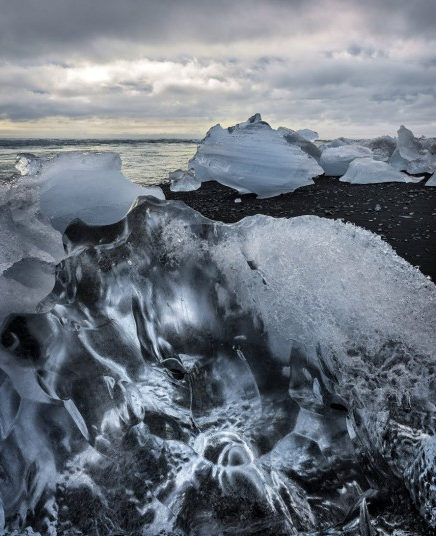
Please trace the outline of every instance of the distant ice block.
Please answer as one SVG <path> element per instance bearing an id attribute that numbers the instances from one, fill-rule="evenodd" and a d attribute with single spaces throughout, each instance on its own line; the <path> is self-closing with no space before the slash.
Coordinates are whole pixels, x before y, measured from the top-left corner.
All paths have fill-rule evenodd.
<path id="1" fill-rule="evenodd" d="M 263 198 L 270 197 L 292 191 L 302 186 L 313 184 L 312 178 L 324 173 L 316 160 L 307 154 L 296 144 L 288 142 L 281 133 L 273 129 L 261 119 L 260 113 L 246 121 L 224 130 L 219 124 L 211 128 L 199 146 L 196 155 L 190 160 L 189 167 L 197 178 L 203 182 L 214 180 L 237 190 L 241 194 L 254 193 Z M 306 144 L 310 142 L 301 138 Z"/>
<path id="2" fill-rule="evenodd" d="M 300 129 L 296 131 L 297 134 L 307 140 L 312 142 L 318 139 L 319 139 L 319 133 L 310 129 Z"/>
<path id="3" fill-rule="evenodd" d="M 325 174 L 328 176 L 341 176 L 345 174 L 350 163 L 355 159 L 364 157 L 373 158 L 373 153 L 369 148 L 354 144 L 345 144 L 340 146 L 327 148 L 321 153 L 320 164 L 324 170 Z"/>
<path id="4" fill-rule="evenodd" d="M 334 148 L 341 147 L 345 145 L 355 144 L 355 140 L 347 139 L 349 138 L 339 137 L 341 138 L 336 138 L 332 140 L 326 148 Z"/>
<path id="5" fill-rule="evenodd" d="M 425 184 L 427 186 L 435 186 L 436 188 L 436 171 L 429 179 Z"/>
<path id="6" fill-rule="evenodd" d="M 411 174 L 428 173 L 433 173 L 436 169 L 436 155 L 433 151 L 435 150 L 435 145 L 426 141 L 425 146 L 430 148 L 424 148 L 420 140 L 416 139 L 411 131 L 402 125 L 398 131 L 398 136 L 396 148 L 389 161 L 389 162 L 396 170 L 406 171 Z"/>
<path id="7" fill-rule="evenodd" d="M 391 137 L 386 135 L 371 139 L 361 142 L 361 146 L 362 145 L 372 150 L 375 159 L 386 161 L 390 158 L 395 150 L 396 146 L 396 140 Z"/>
<path id="8" fill-rule="evenodd" d="M 181 169 L 169 173 L 170 186 L 170 190 L 175 192 L 184 191 L 192 191 L 196 190 L 201 187 L 201 182 L 192 172 L 188 171 L 182 171 Z"/>
<path id="9" fill-rule="evenodd" d="M 347 182 L 357 184 L 364 184 L 390 182 L 419 182 L 424 177 L 412 177 L 396 170 L 386 162 L 374 160 L 370 158 L 355 158 L 349 165 L 346 173 L 340 179 L 341 182 Z"/>

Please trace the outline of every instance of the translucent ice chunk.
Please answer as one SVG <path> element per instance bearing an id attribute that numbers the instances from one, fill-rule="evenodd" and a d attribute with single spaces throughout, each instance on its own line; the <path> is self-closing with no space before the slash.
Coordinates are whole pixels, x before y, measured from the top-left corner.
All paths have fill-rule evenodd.
<path id="1" fill-rule="evenodd" d="M 296 131 L 297 134 L 307 140 L 312 142 L 318 139 L 320 137 L 319 136 L 318 132 L 308 129 L 300 129 Z"/>
<path id="2" fill-rule="evenodd" d="M 188 171 L 177 170 L 169 173 L 170 187 L 170 191 L 193 191 L 198 189 L 201 185 L 201 181 L 195 177 L 193 173 Z"/>
<path id="3" fill-rule="evenodd" d="M 121 160 L 115 153 L 63 153 L 52 159 L 38 158 L 30 154 L 18 155 L 16 167 L 20 173 L 12 181 L 0 186 L 0 221 L 1 225 L 0 240 L 0 290 L 2 297 L 0 304 L 0 319 L 7 310 L 31 311 L 54 284 L 54 264 L 64 257 L 64 251 L 61 234 L 72 219 L 80 218 L 90 224 L 111 224 L 122 218 L 138 195 L 150 195 L 163 199 L 161 188 L 143 188 L 128 181 L 121 173 Z"/>
<path id="4" fill-rule="evenodd" d="M 115 222 L 124 216 L 135 199 L 141 195 L 152 195 L 163 200 L 164 196 L 159 187 L 142 187 L 127 180 L 121 173 L 121 159 L 117 153 L 77 153 L 73 152 L 61 154 L 52 159 L 43 161 L 37 175 L 26 173 L 27 177 L 32 177 L 39 187 L 40 209 L 43 215 L 48 218 L 54 228 L 63 231 L 68 223 L 75 218 L 79 218 L 90 224 L 107 224 Z M 33 172 L 33 162 L 29 162 L 27 168 L 31 167 Z"/>
<path id="5" fill-rule="evenodd" d="M 412 177 L 404 173 L 401 173 L 385 162 L 381 161 L 377 161 L 370 158 L 355 158 L 349 165 L 346 173 L 339 180 L 343 182 L 348 182 L 356 184 L 363 184 L 389 182 L 418 182 L 424 178 L 422 177 Z"/>
<path id="6" fill-rule="evenodd" d="M 427 186 L 436 186 L 436 171 L 429 179 L 425 184 Z"/>
<path id="7" fill-rule="evenodd" d="M 436 287 L 374 234 L 350 224 L 308 216 L 287 220 L 255 215 L 231 226 L 210 221 L 182 204 L 141 196 L 123 220 L 106 226 L 89 226 L 76 219 L 64 232 L 67 257 L 57 266 L 55 287 L 37 314 L 12 315 L 4 322 L 1 333 L 0 364 L 5 371 L 0 408 L 0 467 L 5 469 L 0 486 L 7 528 L 20 516 L 36 530 L 50 519 L 54 529 L 88 533 L 95 529 L 102 533 L 149 533 L 169 532 L 219 534 L 246 530 L 247 521 L 265 534 L 322 532 L 339 525 L 372 487 L 389 495 L 403 493 L 404 487 L 430 525 L 434 526 L 435 491 L 425 483 L 434 478 L 434 368 Z"/>
<path id="8" fill-rule="evenodd" d="M 328 176 L 341 176 L 345 174 L 349 165 L 354 159 L 366 157 L 370 158 L 374 157 L 371 149 L 360 145 L 350 144 L 343 144 L 345 145 L 327 148 L 321 153 L 320 164 L 324 170 L 325 174 Z"/>
<path id="9" fill-rule="evenodd" d="M 433 173 L 436 168 L 436 156 L 431 150 L 424 148 L 420 141 L 416 139 L 411 131 L 402 125 L 398 131 L 397 146 L 390 159 L 389 163 L 396 169 L 406 171 L 411 174 L 426 173 Z"/>

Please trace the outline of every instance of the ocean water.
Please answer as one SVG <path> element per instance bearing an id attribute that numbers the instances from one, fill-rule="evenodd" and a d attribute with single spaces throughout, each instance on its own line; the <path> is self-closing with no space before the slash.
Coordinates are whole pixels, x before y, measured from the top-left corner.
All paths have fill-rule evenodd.
<path id="1" fill-rule="evenodd" d="M 56 139 L 0 139 L 0 179 L 7 179 L 15 173 L 15 161 L 17 153 L 30 153 L 40 156 L 52 157 L 61 152 L 75 151 L 86 152 L 90 151 L 101 152 L 112 151 L 120 154 L 122 161 L 122 172 L 131 181 L 142 185 L 157 184 L 167 181 L 169 172 L 180 168 L 185 169 L 190 158 L 195 154 L 198 142 L 197 140 L 177 139 L 154 139 L 140 140 L 118 139 L 94 139 L 78 140 Z"/>

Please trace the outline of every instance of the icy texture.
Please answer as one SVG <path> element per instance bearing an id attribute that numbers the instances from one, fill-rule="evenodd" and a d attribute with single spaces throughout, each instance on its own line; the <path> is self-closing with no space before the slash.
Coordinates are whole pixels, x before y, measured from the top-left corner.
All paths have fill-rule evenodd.
<path id="1" fill-rule="evenodd" d="M 425 184 L 427 186 L 436 186 L 436 171 L 429 179 Z"/>
<path id="2" fill-rule="evenodd" d="M 39 158 L 29 154 L 18 155 L 16 166 L 21 175 L 16 175 L 13 181 L 0 186 L 0 296 L 0 322 L 5 310 L 31 311 L 52 287 L 54 282 L 54 264 L 64 257 L 64 252 L 61 234 L 69 222 L 76 218 L 80 218 L 90 224 L 109 224 L 117 221 L 124 216 L 138 195 L 150 195 L 163 199 L 161 188 L 143 188 L 128 181 L 121 173 L 121 161 L 116 153 L 73 153 L 63 153 L 52 159 Z"/>
<path id="3" fill-rule="evenodd" d="M 343 137 L 339 137 L 341 138 L 337 138 L 331 141 L 328 147 L 333 148 L 337 148 L 346 145 L 354 144 L 357 141 L 350 139 L 345 138 Z"/>
<path id="4" fill-rule="evenodd" d="M 363 184 L 389 182 L 417 182 L 423 179 L 423 177 L 412 177 L 404 173 L 401 173 L 385 162 L 374 160 L 370 158 L 357 158 L 349 164 L 346 174 L 341 177 L 339 181 L 359 184 Z"/>
<path id="5" fill-rule="evenodd" d="M 345 144 L 343 145 L 326 148 L 321 154 L 320 163 L 324 171 L 327 176 L 341 176 L 345 174 L 349 165 L 354 159 L 366 157 L 373 158 L 373 153 L 369 148 L 353 144 Z"/>
<path id="6" fill-rule="evenodd" d="M 313 184 L 312 178 L 324 173 L 316 161 L 302 150 L 297 143 L 289 143 L 279 131 L 273 129 L 261 119 L 260 113 L 245 122 L 224 130 L 219 124 L 213 127 L 199 145 L 197 152 L 189 164 L 196 177 L 203 182 L 214 180 L 235 189 L 240 193 L 254 193 L 263 198 L 270 197 L 292 191 L 304 185 Z M 306 139 L 299 137 L 305 145 L 310 144 Z"/>
<path id="7" fill-rule="evenodd" d="M 321 155 L 321 151 L 315 144 L 303 137 L 299 133 L 285 127 L 279 127 L 277 131 L 284 137 L 286 141 L 292 145 L 300 147 L 300 149 L 315 159 L 318 164 Z"/>
<path id="8" fill-rule="evenodd" d="M 180 191 L 193 191 L 198 189 L 201 185 L 201 181 L 195 177 L 193 173 L 188 171 L 176 170 L 176 171 L 169 173 L 170 186 L 170 190 L 175 192 Z"/>
<path id="9" fill-rule="evenodd" d="M 1 333 L 0 442 L 0 493 L 7 527 L 26 526 L 51 534 L 186 534 L 305 534 L 330 528 L 332 534 L 371 534 L 378 519 L 372 519 L 366 503 L 379 495 L 385 501 L 402 497 L 404 484 L 422 515 L 435 525 L 435 488 L 426 484 L 435 478 L 435 409 L 436 287 L 375 235 L 349 224 L 307 216 L 285 221 L 258 215 L 231 226 L 212 222 L 180 203 L 140 198 L 124 220 L 109 226 L 89 227 L 77 220 L 64 233 L 68 257 L 58 266 L 55 289 L 42 305 L 41 314 L 10 316 Z M 401 506 L 386 526 L 395 528 L 408 512 Z"/>
<path id="10" fill-rule="evenodd" d="M 427 140 L 424 147 L 420 140 L 416 139 L 411 131 L 402 125 L 398 131 L 397 145 L 395 150 L 390 159 L 389 163 L 396 169 L 406 171 L 411 174 L 428 173 L 433 173 L 436 169 L 436 155 L 434 151 L 434 143 L 430 144 Z"/>
<path id="11" fill-rule="evenodd" d="M 308 129 L 300 129 L 296 131 L 298 135 L 311 142 L 315 141 L 315 140 L 319 139 L 319 135 L 318 132 Z"/>
<path id="12" fill-rule="evenodd" d="M 30 178 L 29 185 L 36 186 L 38 190 L 40 209 L 43 216 L 49 220 L 54 228 L 62 232 L 71 220 L 75 218 L 80 218 L 87 223 L 99 225 L 113 223 L 124 216 L 135 199 L 141 195 L 152 195 L 157 198 L 164 199 L 163 191 L 158 187 L 142 187 L 127 180 L 121 173 L 121 159 L 117 153 L 81 153 L 73 152 L 61 154 L 52 159 L 47 160 L 31 159 L 26 155 L 25 162 L 20 158 L 17 165 L 22 174 Z"/>

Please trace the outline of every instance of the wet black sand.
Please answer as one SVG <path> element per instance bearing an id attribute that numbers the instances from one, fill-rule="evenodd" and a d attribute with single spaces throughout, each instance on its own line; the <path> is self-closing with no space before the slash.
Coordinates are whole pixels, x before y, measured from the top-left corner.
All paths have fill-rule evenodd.
<path id="1" fill-rule="evenodd" d="M 265 214 L 277 217 L 292 217 L 309 214 L 351 222 L 378 234 L 395 249 L 397 253 L 436 282 L 436 187 L 426 187 L 423 182 L 418 184 L 388 183 L 365 185 L 354 185 L 340 182 L 335 178 L 320 177 L 315 180 L 315 184 L 298 189 L 291 193 L 268 199 L 258 199 L 253 195 L 240 196 L 236 191 L 213 181 L 202 184 L 201 188 L 193 192 L 170 192 L 168 184 L 161 185 L 167 198 L 181 200 L 207 217 L 228 223 L 235 222 L 246 216 L 257 214 Z M 241 203 L 234 203 L 235 198 L 241 198 Z"/>

